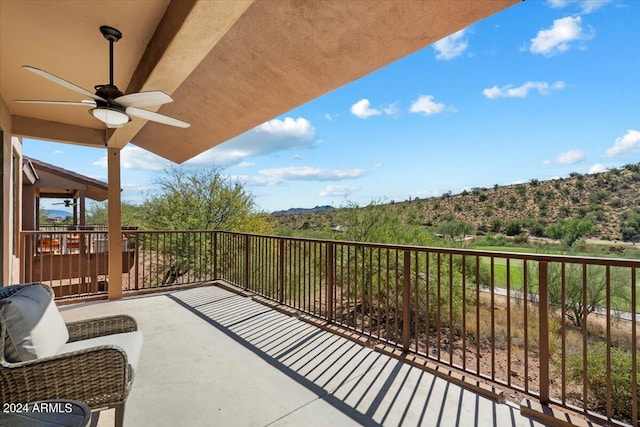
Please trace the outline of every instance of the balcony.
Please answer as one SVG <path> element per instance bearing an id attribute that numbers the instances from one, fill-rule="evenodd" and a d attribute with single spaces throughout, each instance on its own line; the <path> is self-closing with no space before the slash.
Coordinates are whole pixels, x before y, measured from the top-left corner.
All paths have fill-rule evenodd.
<path id="1" fill-rule="evenodd" d="M 517 407 L 499 403 L 388 356 L 269 308 L 249 298 L 212 286 L 108 302 L 78 304 L 62 307 L 64 319 L 73 320 L 117 312 L 126 312 L 135 316 L 145 336 L 145 347 L 133 391 L 128 400 L 125 425 L 139 426 L 270 425 L 427 425 L 436 422 L 449 425 L 542 425 L 522 416 Z M 100 417 L 100 426 L 113 426 L 111 413 L 107 412 Z"/>
<path id="2" fill-rule="evenodd" d="M 75 304 L 61 307 L 67 320 L 123 311 L 137 316 L 146 340 L 141 370 L 131 397 L 126 420 L 132 425 L 221 424 L 308 424 L 310 420 L 335 420 L 335 424 L 397 425 L 457 421 L 463 424 L 493 422 L 497 425 L 530 423 L 527 407 L 542 404 L 573 411 L 609 425 L 638 425 L 639 362 L 638 357 L 638 292 L 639 260 L 579 257 L 384 245 L 274 237 L 213 231 L 182 231 L 158 232 L 123 230 L 123 252 L 131 261 L 123 270 L 124 300 Z M 61 257 L 63 249 L 47 251 L 38 243 L 53 232 L 23 232 L 24 281 L 31 281 L 35 261 L 42 266 L 46 257 L 51 257 L 49 272 L 68 264 L 69 277 L 50 277 L 62 305 L 83 298 L 106 299 L 106 290 L 93 285 L 108 282 L 108 276 L 85 267 L 100 258 L 91 242 L 97 231 L 77 231 L 80 247 L 67 252 L 78 254 L 78 266 Z M 185 287 L 218 283 L 226 289 L 209 286 L 187 289 Z M 167 293 L 143 295 L 154 290 Z"/>

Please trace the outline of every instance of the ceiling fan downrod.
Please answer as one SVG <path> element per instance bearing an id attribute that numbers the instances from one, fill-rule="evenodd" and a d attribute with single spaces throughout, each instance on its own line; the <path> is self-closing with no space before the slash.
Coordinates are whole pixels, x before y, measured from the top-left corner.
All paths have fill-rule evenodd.
<path id="1" fill-rule="evenodd" d="M 119 41 L 122 37 L 122 33 L 118 30 L 112 27 L 108 26 L 101 26 L 100 30 L 103 35 L 105 39 L 109 41 L 109 85 L 114 87 L 113 68 L 113 55 L 114 57 L 113 48 L 113 43 Z"/>

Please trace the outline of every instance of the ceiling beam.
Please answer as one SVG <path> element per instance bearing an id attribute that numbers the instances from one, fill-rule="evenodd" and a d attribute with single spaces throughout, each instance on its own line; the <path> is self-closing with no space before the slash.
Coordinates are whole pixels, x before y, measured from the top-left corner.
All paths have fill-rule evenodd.
<path id="1" fill-rule="evenodd" d="M 51 121 L 29 117 L 16 115 L 12 115 L 12 122 L 11 133 L 14 135 L 29 138 L 67 143 L 71 143 L 93 147 L 106 147 L 106 133 L 104 129 L 97 129 Z"/>
<path id="2" fill-rule="evenodd" d="M 244 13 L 255 0 L 222 1 L 172 0 L 149 43 L 127 87 L 126 94 L 143 91 L 161 90 L 170 95 L 177 89 L 209 53 L 218 42 Z M 147 122 L 136 118 L 126 126 L 110 133 L 108 147 L 122 148 L 135 137 Z M 145 109 L 156 112 L 160 106 Z"/>

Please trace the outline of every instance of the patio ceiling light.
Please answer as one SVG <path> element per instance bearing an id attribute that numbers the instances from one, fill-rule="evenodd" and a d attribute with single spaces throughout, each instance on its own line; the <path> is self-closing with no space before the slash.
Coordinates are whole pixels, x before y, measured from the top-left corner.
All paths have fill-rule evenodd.
<path id="1" fill-rule="evenodd" d="M 96 118 L 106 124 L 108 128 L 118 128 L 131 121 L 131 118 L 124 112 L 112 107 L 108 106 L 101 106 L 89 110 L 89 113 Z"/>

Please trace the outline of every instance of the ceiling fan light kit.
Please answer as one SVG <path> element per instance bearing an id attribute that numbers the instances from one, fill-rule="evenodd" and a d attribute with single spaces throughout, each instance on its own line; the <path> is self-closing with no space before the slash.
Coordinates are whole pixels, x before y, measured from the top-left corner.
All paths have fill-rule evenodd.
<path id="1" fill-rule="evenodd" d="M 105 123 L 108 128 L 118 128 L 132 120 L 125 112 L 120 111 L 116 108 L 107 106 L 102 107 L 97 107 L 90 110 L 89 111 L 90 114 L 99 120 Z"/>
<path id="2" fill-rule="evenodd" d="M 100 31 L 105 39 L 109 42 L 109 84 L 95 86 L 95 94 L 48 72 L 31 66 L 24 65 L 23 68 L 64 87 L 88 97 L 93 100 L 71 101 L 24 100 L 13 100 L 19 103 L 88 106 L 93 107 L 88 113 L 105 124 L 107 128 L 119 128 L 131 121 L 131 116 L 168 125 L 184 128 L 188 128 L 191 124 L 155 112 L 138 108 L 161 105 L 172 102 L 173 98 L 161 91 L 152 91 L 135 93 L 124 95 L 113 83 L 113 44 L 122 38 L 122 33 L 117 29 L 107 26 L 101 26 Z"/>

